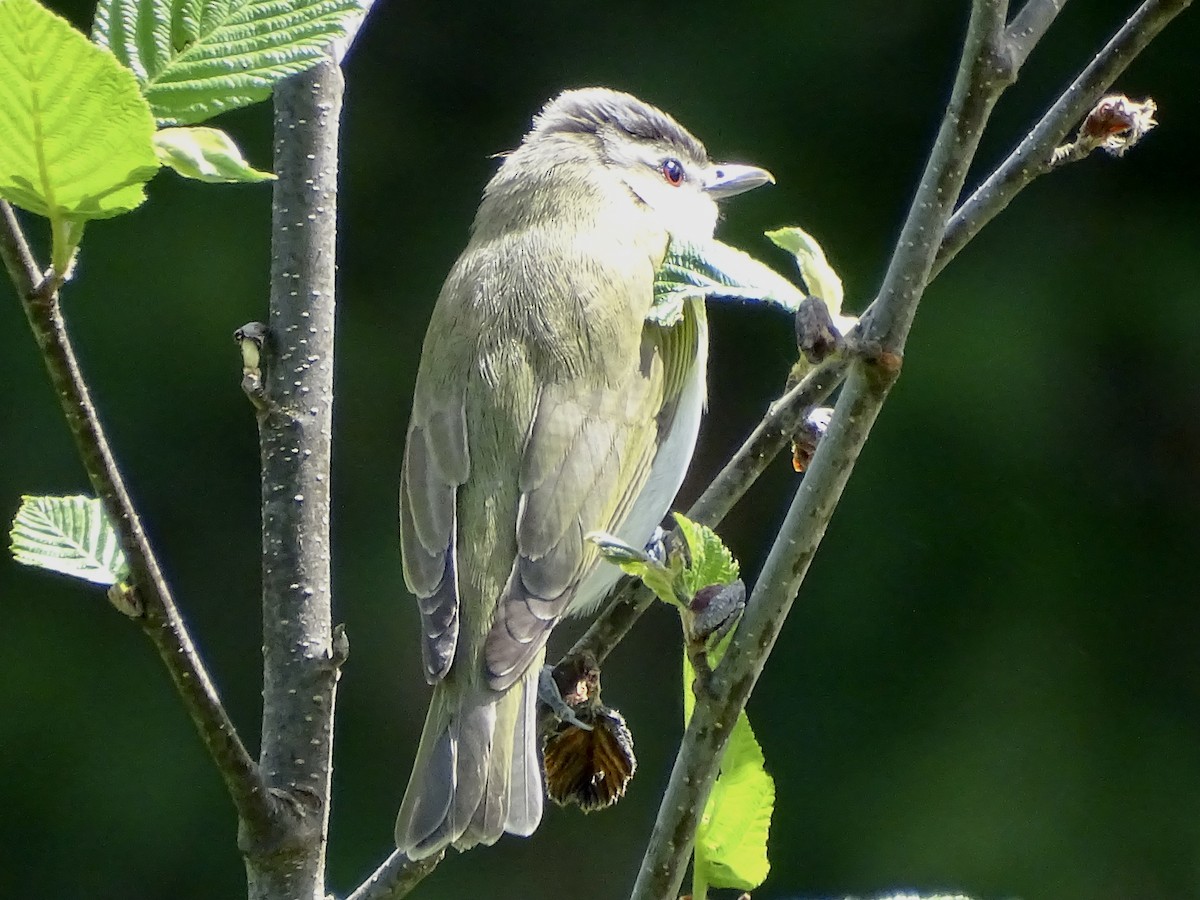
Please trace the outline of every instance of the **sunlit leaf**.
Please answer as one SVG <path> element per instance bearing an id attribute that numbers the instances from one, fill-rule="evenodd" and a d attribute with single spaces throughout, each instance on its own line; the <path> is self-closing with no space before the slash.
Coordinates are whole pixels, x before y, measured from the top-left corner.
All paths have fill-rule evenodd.
<path id="1" fill-rule="evenodd" d="M 766 878 L 770 868 L 767 852 L 767 843 L 775 799 L 774 779 L 765 771 L 763 753 L 753 734 L 748 717 L 743 711 L 738 718 L 721 762 L 719 777 L 708 799 L 696 835 L 695 862 L 704 881 L 712 887 L 749 891 L 758 887 Z"/>
<path id="2" fill-rule="evenodd" d="M 0 0 L 0 197 L 57 223 L 107 217 L 131 210 L 145 200 L 143 185 L 160 167 L 151 147 L 154 120 L 133 76 L 110 53 L 93 45 L 65 20 L 31 0 Z"/>
<path id="3" fill-rule="evenodd" d="M 10 534 L 12 554 L 17 562 L 58 572 L 102 585 L 111 585 L 128 577 L 128 566 L 116 533 L 107 518 L 99 500 L 83 496 L 25 496 L 13 522 Z"/>
<path id="4" fill-rule="evenodd" d="M 206 127 L 174 127 L 163 129 L 155 133 L 153 141 L 155 150 L 161 162 L 185 177 L 206 182 L 232 183 L 239 182 L 258 182 L 275 179 L 273 173 L 256 170 L 247 163 L 240 150 L 229 135 L 218 129 Z"/>
<path id="5" fill-rule="evenodd" d="M 781 248 L 793 255 L 810 294 L 822 299 L 833 316 L 840 316 L 844 297 L 842 281 L 828 261 L 822 247 L 813 237 L 798 227 L 790 226 L 765 233 L 767 238 Z"/>
<path id="6" fill-rule="evenodd" d="M 306 70 L 319 61 L 332 41 L 344 34 L 347 21 L 362 12 L 357 0 L 99 0 L 93 30 L 93 39 L 133 70 L 160 124 L 194 124 L 222 112 L 266 99 L 274 85 L 287 76 Z"/>
<path id="7" fill-rule="evenodd" d="M 702 587 L 717 584 L 729 584 L 739 577 L 739 564 L 717 534 L 709 527 L 692 521 L 677 512 L 674 517 L 687 545 L 689 562 L 684 571 L 683 583 L 686 594 L 691 597 Z"/>
<path id="8" fill-rule="evenodd" d="M 683 304 L 690 299 L 716 299 L 770 303 L 794 312 L 806 295 L 802 290 L 769 267 L 743 252 L 716 240 L 700 244 L 672 239 L 666 257 L 655 276 L 654 302 L 648 319 L 659 324 L 672 325 L 682 316 Z"/>

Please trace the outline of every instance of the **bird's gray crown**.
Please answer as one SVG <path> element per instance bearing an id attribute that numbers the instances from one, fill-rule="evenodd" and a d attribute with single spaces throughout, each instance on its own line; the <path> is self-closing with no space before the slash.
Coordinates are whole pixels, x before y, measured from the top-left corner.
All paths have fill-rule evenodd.
<path id="1" fill-rule="evenodd" d="M 706 148 L 673 118 L 659 109 L 629 94 L 603 88 L 588 88 L 565 91 L 547 103 L 534 120 L 531 136 L 558 133 L 590 133 L 600 135 L 603 129 L 615 128 L 636 139 L 667 144 L 677 148 L 698 162 L 705 163 L 708 158 Z"/>

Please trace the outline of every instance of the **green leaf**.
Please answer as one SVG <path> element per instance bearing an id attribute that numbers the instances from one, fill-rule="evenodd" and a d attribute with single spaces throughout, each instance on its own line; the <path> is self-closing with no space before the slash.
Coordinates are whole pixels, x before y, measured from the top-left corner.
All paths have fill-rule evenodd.
<path id="1" fill-rule="evenodd" d="M 654 302 L 647 320 L 664 325 L 675 324 L 682 315 L 683 305 L 687 300 L 730 299 L 748 302 L 768 302 L 794 312 L 806 295 L 799 288 L 767 266 L 739 250 L 715 240 L 703 244 L 672 239 L 665 260 L 656 274 L 654 289 Z"/>
<path id="2" fill-rule="evenodd" d="M 742 712 L 739 716 L 722 759 L 719 776 L 709 797 L 697 831 L 695 850 L 696 873 L 710 886 L 750 891 L 762 884 L 769 871 L 767 843 L 775 799 L 774 779 L 765 771 L 763 753 L 755 738 L 746 714 Z"/>
<path id="3" fill-rule="evenodd" d="M 25 496 L 14 519 L 10 535 L 12 555 L 18 563 L 51 570 L 102 585 L 110 585 L 126 579 L 130 571 L 116 533 L 107 518 L 99 500 L 83 496 L 50 497 L 46 496 Z"/>
<path id="4" fill-rule="evenodd" d="M 677 512 L 674 517 L 687 545 L 690 562 L 683 572 L 683 584 L 686 595 L 690 598 L 701 588 L 717 584 L 722 585 L 729 584 L 739 577 L 739 566 L 732 554 L 713 530 L 704 525 L 693 522 Z"/>
<path id="5" fill-rule="evenodd" d="M 55 242 L 55 267 L 65 266 L 69 242 L 78 240 L 83 220 L 113 216 L 136 208 L 145 198 L 143 186 L 160 167 L 151 147 L 154 120 L 133 76 L 111 54 L 95 46 L 65 20 L 31 0 L 0 0 L 0 149 L 0 197 L 34 213 L 51 218 Z"/>
<path id="6" fill-rule="evenodd" d="M 160 161 L 185 177 L 206 182 L 230 183 L 241 182 L 258 182 L 276 179 L 274 174 L 253 169 L 245 160 L 232 138 L 222 130 L 206 127 L 176 127 L 159 130 L 153 137 L 154 147 Z"/>
<path id="7" fill-rule="evenodd" d="M 790 226 L 765 233 L 766 237 L 782 249 L 793 255 L 810 294 L 821 298 L 833 316 L 840 316 L 844 295 L 843 285 L 840 278 L 829 263 L 821 246 L 813 237 L 798 227 Z"/>
<path id="8" fill-rule="evenodd" d="M 625 573 L 638 578 L 655 593 L 658 598 L 676 606 L 680 601 L 676 594 L 677 572 L 642 551 L 635 548 L 613 535 L 599 531 L 593 531 L 585 535 L 585 539 L 597 545 L 601 555 L 605 560 L 616 565 Z"/>
<path id="9" fill-rule="evenodd" d="M 347 20 L 363 9 L 356 0 L 99 0 L 93 30 L 93 39 L 133 70 L 160 124 L 193 124 L 225 111 L 267 99 L 273 86 L 287 76 L 306 70 L 319 61 L 332 41 L 344 34 Z"/>

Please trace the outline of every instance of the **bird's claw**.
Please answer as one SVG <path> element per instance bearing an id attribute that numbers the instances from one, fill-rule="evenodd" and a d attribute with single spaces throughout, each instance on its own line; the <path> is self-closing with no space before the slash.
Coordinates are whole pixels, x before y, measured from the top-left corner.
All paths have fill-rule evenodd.
<path id="1" fill-rule="evenodd" d="M 553 676 L 554 666 L 544 665 L 539 675 L 538 692 L 539 700 L 548 707 L 558 720 L 572 725 L 586 731 L 591 731 L 593 726 L 582 721 L 563 697 L 558 685 Z"/>

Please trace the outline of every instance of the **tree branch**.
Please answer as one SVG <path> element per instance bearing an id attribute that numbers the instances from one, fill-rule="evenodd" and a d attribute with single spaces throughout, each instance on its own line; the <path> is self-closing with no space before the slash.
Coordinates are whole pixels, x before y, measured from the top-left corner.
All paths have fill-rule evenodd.
<path id="1" fill-rule="evenodd" d="M 928 281 L 933 259 L 944 234 L 946 223 L 960 193 L 988 116 L 1001 93 L 1017 76 L 1010 56 L 1005 50 L 1006 0 L 974 0 L 964 53 L 951 99 L 907 218 L 898 239 L 879 294 L 863 317 L 863 337 L 868 344 L 878 344 L 884 352 L 902 353 L 920 297 Z"/>
<path id="2" fill-rule="evenodd" d="M 41 273 L 11 205 L 0 200 L 0 252 L 20 299 L 91 485 L 117 533 L 131 570 L 131 583 L 143 612 L 137 620 L 155 647 L 226 786 L 241 820 L 264 823 L 272 819 L 272 804 L 262 784 L 257 767 L 246 750 L 191 639 L 145 533 L 110 448 L 67 333 L 57 291 L 45 290 Z"/>
<path id="3" fill-rule="evenodd" d="M 1003 0 L 976 0 L 952 98 L 877 299 L 864 317 L 863 336 L 854 343 L 856 356 L 833 416 L 773 546 L 728 652 L 713 676 L 711 700 L 699 701 L 685 734 L 634 891 L 635 900 L 675 897 L 693 844 L 696 824 L 712 785 L 732 726 L 746 703 L 772 649 L 863 445 L 900 369 L 904 347 L 920 299 L 947 247 L 957 252 L 946 236 L 950 208 L 959 194 L 991 109 L 1056 11 L 1043 4 L 1023 11 L 1012 29 L 1004 29 L 1006 10 Z M 1190 0 L 1146 2 L 1091 66 L 1118 73 Z M 1079 81 L 1054 106 L 1073 109 L 1058 132 L 1043 135 L 1044 159 L 1107 85 L 1094 76 L 1089 83 L 1094 95 L 1072 102 Z M 988 211 L 980 226 L 1003 208 L 1010 196 L 1002 202 L 980 200 L 975 211 Z M 1024 42 L 1015 52 L 1009 44 L 1017 30 Z M 1111 57 L 1124 54 L 1120 67 Z M 978 228 L 961 239 L 964 245 Z"/>
<path id="4" fill-rule="evenodd" d="M 764 666 L 856 460 L 898 371 L 904 344 L 942 234 L 993 105 L 1012 78 L 999 53 L 1006 17 L 1004 0 L 975 0 L 952 96 L 870 319 L 863 324 L 867 353 L 854 360 L 829 427 L 798 490 L 725 657 L 714 674 L 711 697 L 699 698 L 683 739 L 632 895 L 635 900 L 663 900 L 677 896 L 694 842 L 696 826 L 716 776 L 728 737 Z"/>
<path id="5" fill-rule="evenodd" d="M 1007 206 L 1017 194 L 1036 178 L 1050 171 L 1050 161 L 1054 148 L 1062 144 L 1069 132 L 1088 112 L 1128 66 L 1162 30 L 1168 23 L 1191 4 L 1191 0 L 1146 0 L 1049 109 L 1037 124 L 1004 161 L 970 196 L 951 218 L 931 272 L 931 278 L 937 275 L 980 230 Z"/>
<path id="6" fill-rule="evenodd" d="M 1019 69 L 1066 4 L 1067 0 L 1028 0 L 1005 30 L 1005 37 L 1014 67 Z"/>
<path id="7" fill-rule="evenodd" d="M 391 855 L 356 889 L 348 896 L 347 900 L 399 900 L 409 894 L 416 885 L 435 869 L 444 856 L 444 852 L 419 860 L 410 860 L 398 851 L 393 851 Z"/>
<path id="8" fill-rule="evenodd" d="M 842 355 L 824 361 L 807 374 L 801 381 L 779 399 L 771 404 L 766 414 L 748 438 L 686 513 L 690 519 L 713 528 L 717 526 L 781 451 L 786 448 L 804 420 L 813 409 L 827 399 L 846 377 L 850 361 Z"/>
<path id="9" fill-rule="evenodd" d="M 25 298 L 33 294 L 41 281 L 41 274 L 13 209 L 6 201 L 0 200 L 0 255 L 19 297 Z"/>
<path id="10" fill-rule="evenodd" d="M 343 89 L 341 68 L 328 60 L 280 84 L 275 91 L 275 182 L 272 221 L 273 242 L 269 323 L 265 352 L 264 404 L 258 416 L 262 459 L 262 542 L 264 696 L 260 766 L 263 777 L 287 814 L 267 830 L 242 829 L 238 839 L 245 858 L 250 900 L 323 900 L 332 762 L 334 706 L 340 664 L 346 654 L 345 635 L 332 627 L 329 522 L 334 352 L 335 270 L 338 130 Z"/>

